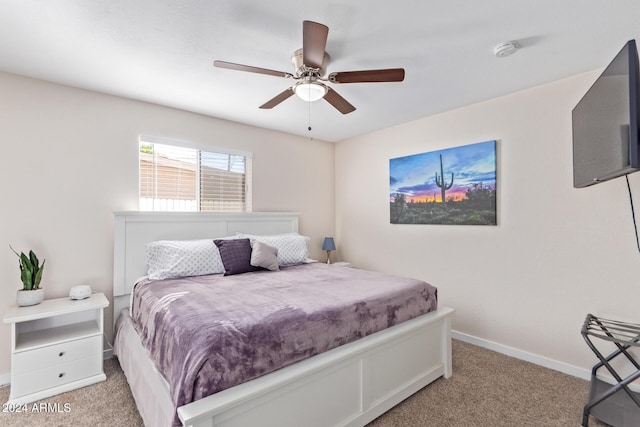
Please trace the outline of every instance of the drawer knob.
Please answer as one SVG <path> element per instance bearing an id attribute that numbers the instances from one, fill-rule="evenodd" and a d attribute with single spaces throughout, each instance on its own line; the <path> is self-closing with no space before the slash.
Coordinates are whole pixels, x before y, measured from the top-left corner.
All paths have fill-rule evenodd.
<path id="1" fill-rule="evenodd" d="M 58 375 L 60 379 L 61 378 L 62 378 L 65 374 L 66 373 L 61 373 Z"/>
<path id="2" fill-rule="evenodd" d="M 65 352 L 63 351 L 62 350 L 59 354 L 59 358 L 60 357 L 64 356 Z"/>

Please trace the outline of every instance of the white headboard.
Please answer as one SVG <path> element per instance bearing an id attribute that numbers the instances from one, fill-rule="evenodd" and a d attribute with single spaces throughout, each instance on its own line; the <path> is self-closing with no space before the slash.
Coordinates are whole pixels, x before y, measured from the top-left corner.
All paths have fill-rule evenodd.
<path id="1" fill-rule="evenodd" d="M 114 299 L 129 294 L 136 279 L 146 275 L 147 271 L 145 243 L 161 240 L 183 240 L 227 237 L 238 232 L 250 234 L 275 234 L 298 231 L 298 213 L 265 213 L 261 212 L 247 213 L 163 212 L 116 212 L 114 228 L 114 274 L 113 291 Z M 119 312 L 114 312 L 114 320 L 118 316 Z"/>

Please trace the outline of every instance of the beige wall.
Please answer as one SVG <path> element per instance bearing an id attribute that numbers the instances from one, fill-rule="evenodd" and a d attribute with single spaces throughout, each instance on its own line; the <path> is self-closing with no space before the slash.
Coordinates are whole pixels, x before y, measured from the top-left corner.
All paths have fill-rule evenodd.
<path id="1" fill-rule="evenodd" d="M 356 266 L 421 278 L 439 287 L 440 304 L 456 308 L 455 330 L 586 370 L 595 362 L 579 333 L 586 312 L 637 318 L 638 285 L 634 274 L 640 256 L 635 247 L 626 187 L 623 178 L 581 190 L 572 189 L 571 130 L 570 111 L 598 74 L 586 74 L 342 142 L 336 145 L 264 130 L 186 112 L 0 73 L 0 181 L 2 200 L 0 215 L 0 263 L 0 314 L 13 302 L 19 285 L 17 261 L 8 248 L 9 243 L 22 250 L 33 248 L 48 263 L 43 282 L 47 298 L 66 296 L 70 287 L 84 282 L 111 297 L 113 211 L 138 209 L 137 144 L 139 134 L 155 135 L 254 152 L 253 201 L 254 211 L 301 211 L 301 232 L 312 236 L 311 255 L 323 259 L 322 238 L 335 230 L 338 260 L 352 261 Z M 498 140 L 498 227 L 407 225 L 389 225 L 388 189 L 388 162 L 390 158 L 489 140 Z M 10 326 L 0 324 L 0 379 L 9 379 Z M 640 190 L 640 174 L 630 176 L 632 188 Z M 106 323 L 111 324 L 112 312 L 108 309 Z"/>
<path id="2" fill-rule="evenodd" d="M 17 258 L 8 248 L 9 243 L 19 250 L 33 250 L 48 261 L 42 282 L 46 298 L 65 297 L 72 286 L 86 283 L 111 298 L 113 243 L 113 211 L 138 209 L 138 134 L 154 135 L 253 152 L 253 211 L 301 211 L 300 230 L 311 237 L 311 255 L 320 259 L 323 236 L 333 234 L 334 220 L 333 172 L 334 144 L 278 133 L 182 111 L 0 73 L 0 190 L 2 207 L 0 218 L 0 313 L 4 313 L 15 300 L 15 292 L 20 286 Z M 0 380 L 7 380 L 10 367 L 10 326 L 0 323 Z M 106 325 L 112 324 L 111 306 L 106 313 Z"/>
<path id="3" fill-rule="evenodd" d="M 336 145 L 336 242 L 341 250 L 341 257 L 360 267 L 417 277 L 428 281 L 439 287 L 439 304 L 457 309 L 453 326 L 456 331 L 558 362 L 580 370 L 589 369 L 596 361 L 580 336 L 581 325 L 587 312 L 639 318 L 640 285 L 637 274 L 640 256 L 636 248 L 626 183 L 622 178 L 584 189 L 573 189 L 572 181 L 571 110 L 597 77 L 597 72 L 571 78 L 349 140 Z M 498 187 L 498 226 L 390 225 L 389 220 L 389 159 L 402 156 L 479 142 L 497 139 Z M 640 177 L 640 172 L 629 177 L 640 201 Z"/>

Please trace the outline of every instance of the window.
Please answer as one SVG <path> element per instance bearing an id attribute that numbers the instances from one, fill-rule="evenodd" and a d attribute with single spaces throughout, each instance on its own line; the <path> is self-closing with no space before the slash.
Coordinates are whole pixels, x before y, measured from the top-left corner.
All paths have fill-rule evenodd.
<path id="1" fill-rule="evenodd" d="M 140 210 L 165 211 L 251 211 L 250 185 L 251 181 L 251 155 L 244 153 L 232 153 L 225 150 L 208 151 L 176 145 L 177 141 L 167 141 L 151 137 L 141 137 L 139 149 Z"/>

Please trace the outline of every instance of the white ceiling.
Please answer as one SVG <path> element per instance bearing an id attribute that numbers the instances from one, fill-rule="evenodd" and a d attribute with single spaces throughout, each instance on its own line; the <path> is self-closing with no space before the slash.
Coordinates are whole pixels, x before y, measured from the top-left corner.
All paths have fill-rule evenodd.
<path id="1" fill-rule="evenodd" d="M 636 0 L 482 0 L 408 0 L 330 1 L 278 0 L 260 1 L 214 0 L 0 0 L 0 70 L 63 84 L 164 105 L 257 126 L 333 142 L 464 106 L 555 80 L 606 66 L 627 40 L 640 36 L 640 2 Z M 344 116 L 323 100 L 308 105 L 294 96 L 271 110 L 261 110 L 257 107 L 293 84 L 291 80 L 212 67 L 215 59 L 289 72 L 294 72 L 290 59 L 292 52 L 302 47 L 302 20 L 321 22 L 329 27 L 327 50 L 332 59 L 327 72 L 400 67 L 406 68 L 405 82 L 331 85 L 358 110 Z M 507 40 L 515 40 L 522 48 L 511 57 L 495 58 L 492 48 Z"/>

